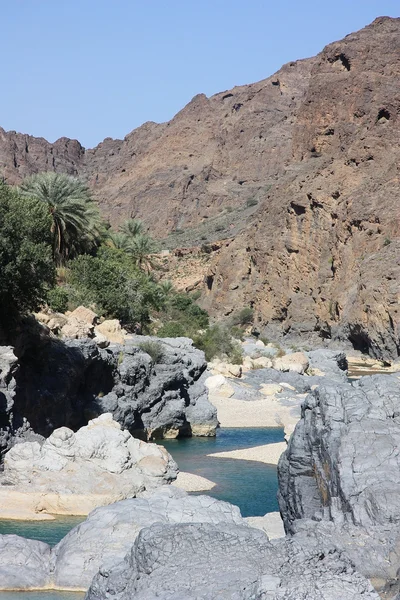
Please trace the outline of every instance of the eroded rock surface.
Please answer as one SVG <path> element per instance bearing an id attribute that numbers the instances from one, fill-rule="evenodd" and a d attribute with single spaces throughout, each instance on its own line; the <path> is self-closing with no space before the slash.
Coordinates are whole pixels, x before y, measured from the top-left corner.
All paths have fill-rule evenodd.
<path id="1" fill-rule="evenodd" d="M 55 585 L 64 588 L 73 587 L 88 588 L 93 577 L 100 567 L 106 569 L 123 560 L 141 530 L 155 523 L 169 524 L 184 523 L 211 523 L 215 525 L 223 523 L 246 526 L 238 508 L 225 502 L 218 501 L 208 496 L 189 496 L 181 490 L 168 486 L 145 498 L 136 498 L 118 502 L 109 506 L 98 508 L 90 514 L 86 521 L 74 528 L 52 551 L 52 575 Z"/>
<path id="2" fill-rule="evenodd" d="M 322 555 L 316 547 L 305 549 L 294 541 L 287 541 L 271 543 L 263 532 L 241 526 L 200 524 L 163 525 L 157 524 L 141 531 L 132 549 L 122 562 L 110 569 L 101 569 L 94 579 L 87 595 L 86 600 L 127 600 L 134 597 L 139 600 L 168 599 L 261 600 L 320 600 L 322 596 L 326 600 L 377 600 L 378 596 L 368 581 L 356 572 L 348 559 L 335 550 Z"/>
<path id="3" fill-rule="evenodd" d="M 50 547 L 46 544 L 42 542 L 28 539 L 15 535 L 0 535 L 0 590 L 28 590 L 34 588 L 44 588 L 48 586 L 50 578 Z"/>
<path id="4" fill-rule="evenodd" d="M 4 356 L 12 356 L 13 372 L 19 364 L 15 375 L 2 376 L 0 398 L 4 398 L 0 410 L 4 416 L 0 422 L 4 450 L 9 447 L 18 427 L 28 429 L 30 425 L 35 432 L 47 437 L 57 428 L 64 426 L 76 431 L 90 420 L 105 412 L 111 412 L 115 420 L 137 437 L 145 439 L 153 438 L 172 437 L 179 435 L 215 435 L 217 424 L 216 410 L 208 401 L 208 393 L 203 382 L 203 374 L 206 368 L 204 354 L 193 347 L 192 341 L 186 338 L 157 340 L 143 336 L 132 338 L 123 345 L 113 344 L 101 349 L 95 340 L 87 339 L 59 340 L 46 336 L 30 338 L 23 348 L 18 348 L 18 365 L 10 347 L 4 347 Z M 139 346 L 147 341 L 159 344 L 162 349 L 162 357 L 156 362 Z M 10 426 L 11 413 L 14 422 Z"/>
<path id="5" fill-rule="evenodd" d="M 18 518 L 18 511 L 24 519 L 27 512 L 59 514 L 88 514 L 94 507 L 133 497 L 147 489 L 152 489 L 176 479 L 178 467 L 164 447 L 146 443 L 134 438 L 107 414 L 103 414 L 75 433 L 66 427 L 58 429 L 41 445 L 37 442 L 28 442 L 17 444 L 5 455 L 3 472 L 0 477 L 0 504 L 3 518 L 8 516 L 8 511 L 13 511 L 14 518 Z"/>
<path id="6" fill-rule="evenodd" d="M 328 541 L 349 555 L 361 573 L 375 581 L 379 591 L 396 584 L 400 561 L 400 412 L 399 408 L 400 380 L 395 375 L 363 377 L 353 384 L 325 382 L 307 396 L 302 408 L 302 416 L 279 463 L 279 503 L 286 529 L 289 533 L 299 533 L 304 540 L 318 539 L 321 544 Z"/>

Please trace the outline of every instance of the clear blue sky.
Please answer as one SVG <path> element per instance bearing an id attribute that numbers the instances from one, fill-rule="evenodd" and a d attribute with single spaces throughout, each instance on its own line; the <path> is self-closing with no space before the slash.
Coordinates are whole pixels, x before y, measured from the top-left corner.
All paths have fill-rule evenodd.
<path id="1" fill-rule="evenodd" d="M 3 0 L 0 10 L 1 25 L 0 48 L 2 57 L 0 107 L 0 127 L 44 137 L 52 141 L 62 136 L 77 138 L 87 147 L 92 147 L 106 137 L 122 137 L 147 120 L 167 121 L 197 93 L 213 94 L 240 84 L 250 83 L 267 77 L 288 61 L 315 55 L 327 44 L 370 23 L 377 15 L 400 16 L 400 0 L 336 0 L 332 3 L 321 0 L 246 0 Z"/>

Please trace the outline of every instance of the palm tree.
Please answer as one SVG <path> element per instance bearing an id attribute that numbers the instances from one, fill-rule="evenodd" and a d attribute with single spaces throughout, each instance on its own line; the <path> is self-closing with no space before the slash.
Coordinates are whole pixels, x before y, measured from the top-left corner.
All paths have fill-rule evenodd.
<path id="1" fill-rule="evenodd" d="M 51 172 L 44 172 L 28 178 L 22 183 L 19 190 L 22 196 L 35 198 L 46 203 L 52 218 L 51 231 L 53 235 L 53 257 L 58 265 L 64 264 L 66 260 L 84 252 L 89 252 L 97 246 L 105 233 L 105 225 L 102 219 L 97 205 L 92 201 L 89 189 L 82 181 L 68 175 Z"/>
<path id="2" fill-rule="evenodd" d="M 135 263 L 140 270 L 145 272 L 149 272 L 154 269 L 160 267 L 151 255 L 156 251 L 156 245 L 152 238 L 143 232 L 143 226 L 141 222 L 133 219 L 129 219 L 119 227 L 118 232 L 108 232 L 108 238 L 107 243 L 117 249 L 121 250 L 132 257 Z"/>
<path id="3" fill-rule="evenodd" d="M 131 239 L 130 243 L 126 251 L 132 256 L 139 269 L 148 272 L 153 269 L 156 268 L 157 264 L 152 257 L 151 254 L 155 252 L 155 245 L 152 239 L 148 235 L 139 234 Z"/>
<path id="4" fill-rule="evenodd" d="M 120 224 L 119 230 L 121 233 L 129 237 L 135 237 L 143 233 L 143 226 L 141 221 L 133 219 L 129 219 L 121 225 Z"/>

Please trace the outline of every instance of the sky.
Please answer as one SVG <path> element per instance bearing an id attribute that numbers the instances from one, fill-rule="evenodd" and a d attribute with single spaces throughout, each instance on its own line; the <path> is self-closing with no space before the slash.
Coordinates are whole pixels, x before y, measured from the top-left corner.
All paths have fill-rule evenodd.
<path id="1" fill-rule="evenodd" d="M 212 94 L 266 78 L 287 62 L 315 55 L 327 44 L 365 26 L 379 16 L 400 16 L 400 0 L 336 0 L 332 2 L 308 0 L 163 0 L 0 0 L 0 15 L 2 30 L 0 38 L 1 65 L 0 127 L 46 138 L 52 142 L 63 136 L 78 139 L 86 147 L 93 147 L 106 137 L 121 138 L 146 121 L 164 122 L 170 119 L 197 93 Z"/>

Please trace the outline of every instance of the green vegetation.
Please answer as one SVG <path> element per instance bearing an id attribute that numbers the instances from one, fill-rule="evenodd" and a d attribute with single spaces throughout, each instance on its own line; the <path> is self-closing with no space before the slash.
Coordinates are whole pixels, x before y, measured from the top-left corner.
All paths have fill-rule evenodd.
<path id="1" fill-rule="evenodd" d="M 50 227 L 51 219 L 45 207 L 37 199 L 24 198 L 13 189 L 0 182 L 0 324 L 5 330 L 9 330 L 15 320 L 20 315 L 36 309 L 46 300 L 48 288 L 54 284 L 55 278 L 55 268 L 52 260 Z"/>
<path id="2" fill-rule="evenodd" d="M 216 357 L 222 358 L 225 357 L 233 364 L 242 364 L 242 350 L 240 344 L 233 340 L 230 331 L 226 328 L 217 324 L 210 327 L 205 331 L 194 336 L 193 340 L 196 347 L 204 351 L 207 361 L 211 360 Z"/>
<path id="3" fill-rule="evenodd" d="M 174 293 L 169 295 L 165 300 L 163 310 L 160 316 L 163 326 L 157 331 L 157 335 L 161 337 L 178 337 L 183 336 L 192 337 L 196 335 L 198 331 L 207 328 L 209 324 L 209 320 L 208 313 L 199 307 L 189 295 L 185 294 Z"/>
<path id="4" fill-rule="evenodd" d="M 38 308 L 47 302 L 50 308 L 57 312 L 72 310 L 81 304 L 90 307 L 107 318 L 117 318 L 129 330 L 156 330 L 154 323 L 160 323 L 159 336 L 196 336 L 207 330 L 209 323 L 208 313 L 195 304 L 200 292 L 190 295 L 176 292 L 170 281 L 158 281 L 157 273 L 159 266 L 154 255 L 156 244 L 144 231 L 141 222 L 131 219 L 122 224 L 117 231 L 113 231 L 101 217 L 98 207 L 92 200 L 87 185 L 72 177 L 49 172 L 30 177 L 17 189 L 1 184 L 0 191 L 0 325 Z"/>
<path id="5" fill-rule="evenodd" d="M 246 207 L 250 207 L 254 206 L 258 204 L 258 200 L 257 199 L 253 197 L 254 198 L 249 198 L 246 202 Z"/>
<path id="6" fill-rule="evenodd" d="M 383 244 L 385 246 L 387 246 L 391 244 L 391 242 L 390 238 L 388 238 L 386 237 Z"/>
<path id="7" fill-rule="evenodd" d="M 133 328 L 138 324 L 142 327 L 150 321 L 150 310 L 161 310 L 164 300 L 163 292 L 153 279 L 139 270 L 128 254 L 115 248 L 101 247 L 96 256 L 82 255 L 70 262 L 70 273 L 68 289 L 70 303 L 76 306 L 82 304 L 89 306 L 94 305 L 97 311 L 107 317 L 117 318 L 128 328 Z"/>
<path id="8" fill-rule="evenodd" d="M 92 252 L 99 244 L 105 232 L 104 222 L 101 217 L 97 205 L 91 201 L 90 193 L 86 185 L 78 179 L 62 174 L 48 172 L 35 175 L 25 180 L 20 187 L 20 193 L 22 197 L 36 200 L 46 206 L 51 219 L 50 228 L 52 237 L 53 257 L 57 264 L 64 264 L 69 259 L 86 252 Z"/>
<path id="9" fill-rule="evenodd" d="M 69 297 L 68 293 L 64 287 L 58 286 L 49 290 L 47 297 L 47 304 L 53 311 L 63 313 L 68 310 Z"/>
<path id="10" fill-rule="evenodd" d="M 118 232 L 109 232 L 109 245 L 126 253 L 132 258 L 135 265 L 141 270 L 148 272 L 158 267 L 152 255 L 156 250 L 156 245 L 153 239 L 143 232 L 143 227 L 141 222 L 133 219 L 130 219 L 121 225 Z"/>
<path id="11" fill-rule="evenodd" d="M 234 313 L 231 318 L 232 325 L 236 326 L 239 325 L 245 325 L 253 323 L 254 317 L 254 310 L 249 307 L 245 307 L 239 311 Z"/>
<path id="12" fill-rule="evenodd" d="M 174 337 L 187 337 L 188 333 L 182 323 L 175 321 L 169 321 L 162 326 L 157 332 L 158 336 L 163 338 Z"/>
<path id="13" fill-rule="evenodd" d="M 161 363 L 165 353 L 164 352 L 163 346 L 160 342 L 148 340 L 143 342 L 139 344 L 139 347 L 146 353 L 150 355 L 154 363 Z"/>

